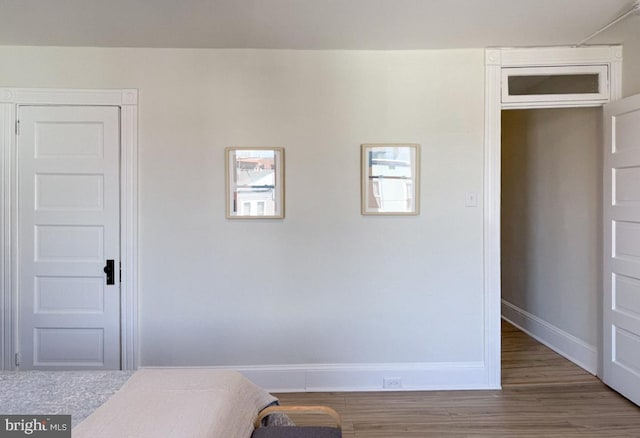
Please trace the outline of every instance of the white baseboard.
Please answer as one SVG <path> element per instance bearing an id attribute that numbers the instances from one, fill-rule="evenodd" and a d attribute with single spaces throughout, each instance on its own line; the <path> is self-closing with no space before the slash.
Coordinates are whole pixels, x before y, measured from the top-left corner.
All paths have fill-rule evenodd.
<path id="1" fill-rule="evenodd" d="M 454 363 L 402 363 L 380 364 L 316 364 L 218 367 L 197 367 L 216 369 L 232 369 L 240 372 L 256 384 L 271 392 L 332 392 L 367 391 L 465 390 L 498 389 L 489 386 L 488 372 L 483 362 L 459 362 Z M 384 378 L 401 378 L 401 387 L 390 389 L 383 388 Z M 144 368 L 159 368 L 157 367 L 140 367 Z"/>
<path id="2" fill-rule="evenodd" d="M 502 318 L 509 322 L 538 341 L 592 374 L 596 375 L 597 371 L 598 356 L 597 348 L 526 311 L 502 299 Z"/>

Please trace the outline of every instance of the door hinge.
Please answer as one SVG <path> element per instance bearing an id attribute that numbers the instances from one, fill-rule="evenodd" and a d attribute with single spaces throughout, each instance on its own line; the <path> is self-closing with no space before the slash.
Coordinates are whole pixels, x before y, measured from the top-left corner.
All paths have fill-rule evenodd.
<path id="1" fill-rule="evenodd" d="M 14 362 L 16 367 L 20 366 L 20 355 L 19 353 L 15 353 L 15 360 Z"/>
<path id="2" fill-rule="evenodd" d="M 16 119 L 15 130 L 16 135 L 20 135 L 20 122 L 21 121 L 17 120 Z"/>
<path id="3" fill-rule="evenodd" d="M 121 284 L 122 280 L 122 266 L 120 262 L 119 264 L 119 281 Z"/>

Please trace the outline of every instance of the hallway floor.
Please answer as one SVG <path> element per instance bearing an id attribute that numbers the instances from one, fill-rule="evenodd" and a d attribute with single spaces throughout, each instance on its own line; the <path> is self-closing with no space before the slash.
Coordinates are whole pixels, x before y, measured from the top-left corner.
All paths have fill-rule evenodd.
<path id="1" fill-rule="evenodd" d="M 503 387 L 515 385 L 527 385 L 595 383 L 600 382 L 597 378 L 537 341 L 509 323 L 503 320 L 501 325 L 502 333 L 502 383 Z"/>
<path id="2" fill-rule="evenodd" d="M 596 378 L 507 323 L 503 323 L 503 389 L 499 391 L 449 391 L 326 393 L 299 393 L 277 394 L 283 404 L 319 404 L 331 406 L 342 415 L 344 438 L 362 437 L 375 438 L 428 437 L 449 438 L 579 438 L 640 438 L 640 408 L 607 387 Z M 318 419 L 293 419 L 300 424 L 318 424 Z"/>

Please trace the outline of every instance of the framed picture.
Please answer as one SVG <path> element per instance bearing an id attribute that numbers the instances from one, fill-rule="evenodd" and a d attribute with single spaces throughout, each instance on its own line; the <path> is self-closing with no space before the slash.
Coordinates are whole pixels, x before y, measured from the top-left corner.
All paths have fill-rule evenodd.
<path id="1" fill-rule="evenodd" d="M 361 148 L 361 178 L 361 211 L 363 215 L 419 215 L 419 179 L 420 147 L 416 144 L 363 144 Z"/>
<path id="2" fill-rule="evenodd" d="M 226 167 L 226 218 L 254 219 L 265 218 L 284 218 L 284 148 L 242 147 L 230 147 L 225 149 Z"/>

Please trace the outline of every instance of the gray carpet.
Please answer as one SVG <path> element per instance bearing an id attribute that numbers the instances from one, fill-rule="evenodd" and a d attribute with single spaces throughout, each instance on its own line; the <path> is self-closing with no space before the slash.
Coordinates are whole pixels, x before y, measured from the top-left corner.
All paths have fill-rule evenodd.
<path id="1" fill-rule="evenodd" d="M 75 426 L 100 406 L 124 384 L 134 371 L 26 371 L 12 372 L 0 371 L 0 414 L 19 414 L 48 415 L 63 414 L 72 416 L 72 426 Z"/>

